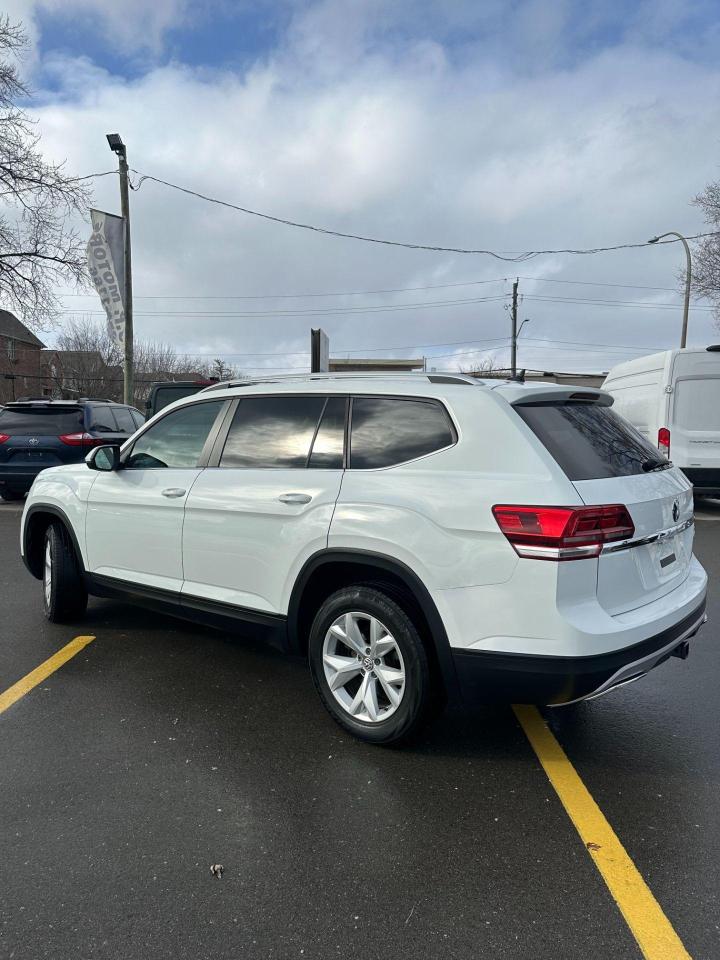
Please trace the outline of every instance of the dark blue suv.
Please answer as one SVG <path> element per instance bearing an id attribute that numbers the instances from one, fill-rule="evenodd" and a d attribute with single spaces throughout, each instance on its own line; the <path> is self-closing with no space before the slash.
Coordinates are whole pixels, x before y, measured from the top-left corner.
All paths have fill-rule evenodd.
<path id="1" fill-rule="evenodd" d="M 4 500 L 20 500 L 30 488 L 35 477 L 41 471 L 49 467 L 82 461 L 92 447 L 102 444 L 122 444 L 144 421 L 143 415 L 133 407 L 109 401 L 85 399 L 73 401 L 44 399 L 13 401 L 0 410 L 0 497 Z"/>

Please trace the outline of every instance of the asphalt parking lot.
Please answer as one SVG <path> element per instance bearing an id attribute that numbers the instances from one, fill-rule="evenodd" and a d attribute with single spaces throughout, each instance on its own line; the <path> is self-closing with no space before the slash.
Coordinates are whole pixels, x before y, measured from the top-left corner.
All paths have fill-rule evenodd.
<path id="1" fill-rule="evenodd" d="M 643 955 L 510 707 L 448 711 L 413 747 L 390 751 L 356 743 L 324 713 L 303 663 L 287 660 L 255 640 L 214 632 L 110 601 L 91 600 L 86 620 L 71 626 L 50 625 L 41 614 L 40 586 L 21 566 L 17 544 L 21 505 L 3 503 L 0 507 L 0 694 L 77 636 L 95 636 L 84 649 L 0 715 L 0 956 L 25 960 L 77 958 L 365 958 L 584 958 L 622 960 Z M 720 669 L 716 648 L 720 603 L 714 584 L 720 574 L 720 504 L 708 503 L 699 509 L 695 550 L 711 576 L 708 622 L 687 661 L 672 660 L 639 682 L 592 703 L 545 712 L 552 731 L 654 895 L 688 954 L 696 960 L 720 958 L 720 755 L 716 722 Z M 218 862 L 225 868 L 220 880 L 209 869 Z"/>

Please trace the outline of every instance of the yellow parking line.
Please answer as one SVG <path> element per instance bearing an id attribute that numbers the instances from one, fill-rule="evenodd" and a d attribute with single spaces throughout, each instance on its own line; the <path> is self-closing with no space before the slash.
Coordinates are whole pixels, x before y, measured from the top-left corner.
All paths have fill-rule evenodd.
<path id="1" fill-rule="evenodd" d="M 607 820 L 597 805 L 554 736 L 548 728 L 536 707 L 527 705 L 514 705 L 513 709 L 542 766 L 635 938 L 646 960 L 692 960 L 666 916 Z"/>
<path id="2" fill-rule="evenodd" d="M 2 713 L 36 686 L 57 670 L 96 638 L 93 636 L 78 636 L 37 667 L 2 693 L 0 693 L 0 713 Z"/>

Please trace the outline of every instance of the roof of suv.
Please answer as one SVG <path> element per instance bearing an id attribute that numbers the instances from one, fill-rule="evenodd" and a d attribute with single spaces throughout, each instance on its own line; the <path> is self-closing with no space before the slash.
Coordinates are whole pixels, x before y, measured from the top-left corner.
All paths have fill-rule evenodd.
<path id="1" fill-rule="evenodd" d="M 201 394 L 215 393 L 234 397 L 249 393 L 321 392 L 326 393 L 345 392 L 379 393 L 430 396 L 467 387 L 472 387 L 497 391 L 510 403 L 541 395 L 549 400 L 570 394 L 587 400 L 606 395 L 597 388 L 579 388 L 575 385 L 532 383 L 508 380 L 474 378 L 463 374 L 445 373 L 381 373 L 306 373 L 250 379 L 224 381 L 204 389 Z"/>
<path id="2" fill-rule="evenodd" d="M 99 403 L 117 406 L 126 406 L 128 405 L 113 401 L 96 398 L 79 398 L 75 400 L 68 400 L 49 398 L 35 398 L 30 397 L 9 402 L 4 406 L 12 408 L 34 406 L 71 407 L 75 407 L 89 403 Z"/>

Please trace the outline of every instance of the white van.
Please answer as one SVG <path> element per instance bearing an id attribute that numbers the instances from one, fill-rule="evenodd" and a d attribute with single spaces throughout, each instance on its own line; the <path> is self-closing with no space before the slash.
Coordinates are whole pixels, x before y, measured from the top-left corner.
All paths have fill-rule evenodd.
<path id="1" fill-rule="evenodd" d="M 613 409 L 628 420 L 682 470 L 694 485 L 696 494 L 720 496 L 720 345 L 664 351 L 619 364 L 610 370 L 603 387 L 615 400 Z"/>

